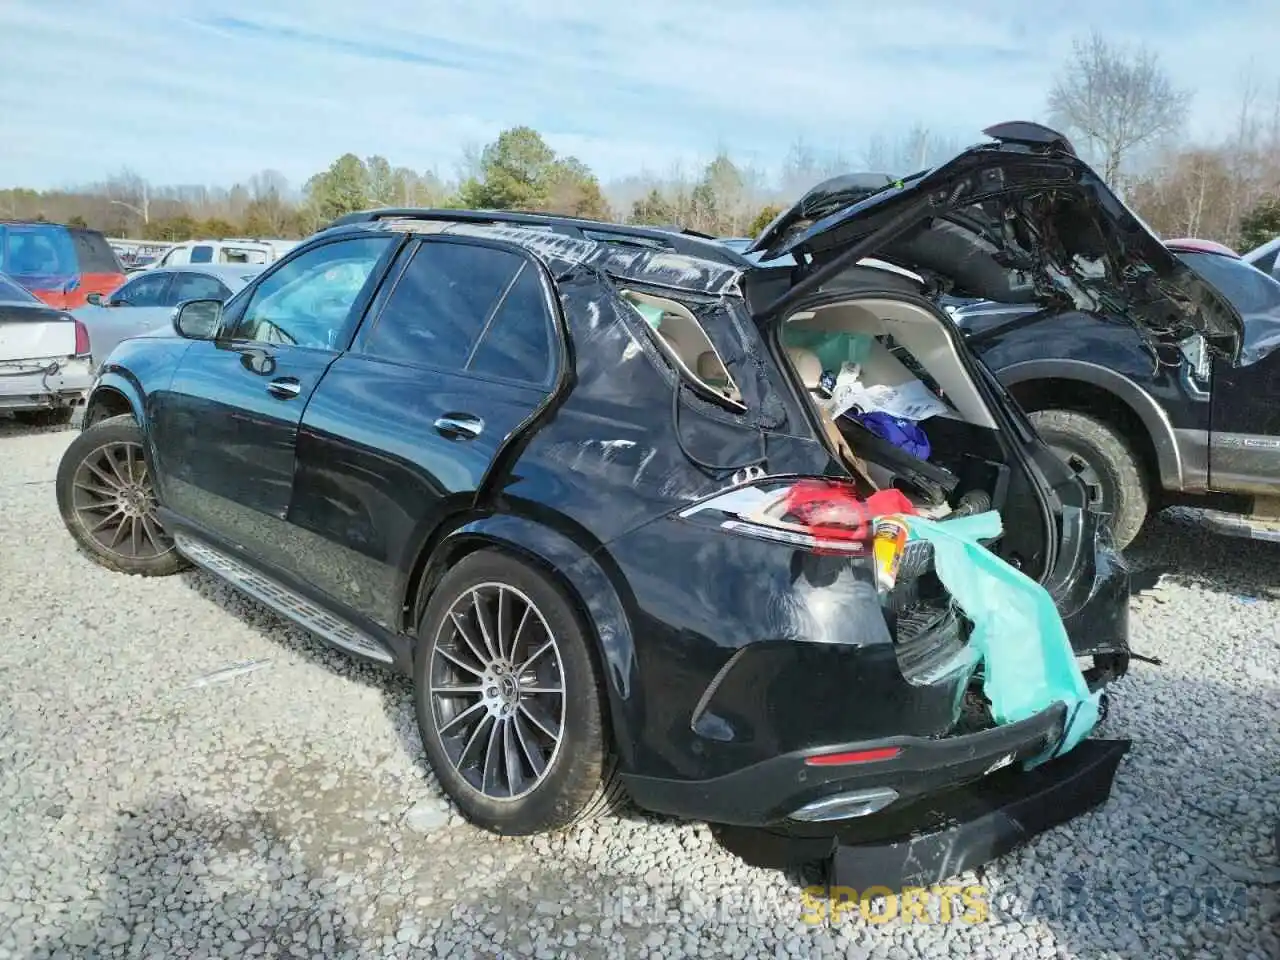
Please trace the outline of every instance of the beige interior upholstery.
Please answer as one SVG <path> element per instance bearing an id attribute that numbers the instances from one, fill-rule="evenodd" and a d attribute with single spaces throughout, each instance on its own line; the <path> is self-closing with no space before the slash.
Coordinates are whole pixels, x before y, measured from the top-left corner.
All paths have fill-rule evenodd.
<path id="1" fill-rule="evenodd" d="M 874 337 L 888 334 L 905 347 L 942 388 L 958 415 L 967 422 L 996 430 L 994 419 L 963 365 L 943 321 L 921 307 L 895 300 L 874 299 L 839 303 L 796 315 L 787 322 L 797 328 L 815 331 L 858 333 Z M 882 343 L 875 341 L 861 366 L 860 379 L 867 385 L 883 384 L 897 387 L 916 378 Z M 797 366 L 797 371 L 810 389 L 809 376 Z M 802 361 L 811 369 L 817 358 L 805 350 L 813 358 Z"/>
<path id="2" fill-rule="evenodd" d="M 688 309 L 676 301 L 624 289 L 623 296 L 635 302 L 658 307 L 663 310 L 663 317 L 657 330 L 658 338 L 672 359 L 688 377 L 701 383 L 713 392 L 741 405 L 741 394 L 707 335 Z"/>
<path id="3" fill-rule="evenodd" d="M 805 388 L 809 390 L 815 390 L 819 385 L 822 372 L 821 362 L 815 353 L 805 348 L 789 347 L 786 351 L 793 367 L 800 378 Z"/>
<path id="4" fill-rule="evenodd" d="M 724 366 L 713 351 L 704 351 L 698 356 L 694 372 L 702 379 L 712 381 L 725 378 L 726 372 Z"/>

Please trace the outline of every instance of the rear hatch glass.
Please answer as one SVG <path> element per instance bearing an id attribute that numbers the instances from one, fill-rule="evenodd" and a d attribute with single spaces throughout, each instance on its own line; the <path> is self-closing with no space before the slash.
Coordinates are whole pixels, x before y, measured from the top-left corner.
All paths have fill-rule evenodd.
<path id="1" fill-rule="evenodd" d="M 93 231 L 71 230 L 70 232 L 76 251 L 80 272 L 84 274 L 123 274 L 123 268 L 116 254 L 103 236 Z"/>
<path id="2" fill-rule="evenodd" d="M 30 291 L 62 290 L 81 273 L 75 245 L 66 228 L 59 225 L 37 224 L 0 224 L 0 271 Z"/>

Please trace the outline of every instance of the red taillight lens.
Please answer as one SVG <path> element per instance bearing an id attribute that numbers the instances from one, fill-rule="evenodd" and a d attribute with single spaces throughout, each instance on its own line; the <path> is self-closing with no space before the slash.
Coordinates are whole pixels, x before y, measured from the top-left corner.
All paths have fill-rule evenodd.
<path id="1" fill-rule="evenodd" d="M 901 754 L 902 749 L 894 746 L 812 756 L 805 759 L 806 765 L 819 766 L 825 766 L 848 765 L 887 760 L 895 758 Z"/>
<path id="2" fill-rule="evenodd" d="M 872 536 L 872 516 L 865 501 L 858 497 L 854 488 L 848 484 L 818 479 L 799 481 L 790 487 L 779 501 L 762 512 L 764 516 L 785 523 L 797 525 L 814 537 L 829 540 L 867 542 Z"/>
<path id="3" fill-rule="evenodd" d="M 91 350 L 89 337 L 87 329 L 82 321 L 74 319 L 75 333 L 75 356 L 88 356 Z"/>

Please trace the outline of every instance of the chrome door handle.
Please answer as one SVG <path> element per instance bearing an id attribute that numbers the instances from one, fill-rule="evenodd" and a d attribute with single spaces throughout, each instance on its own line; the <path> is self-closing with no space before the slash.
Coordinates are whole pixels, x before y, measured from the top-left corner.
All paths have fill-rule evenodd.
<path id="1" fill-rule="evenodd" d="M 298 397 L 302 389 L 299 382 L 296 378 L 279 378 L 268 383 L 266 390 L 272 395 L 281 399 L 289 399 Z"/>
<path id="2" fill-rule="evenodd" d="M 479 436 L 483 429 L 484 423 L 482 419 L 463 414 L 452 414 L 438 418 L 434 423 L 436 430 L 444 436 L 451 438 L 460 438 L 473 439 Z"/>

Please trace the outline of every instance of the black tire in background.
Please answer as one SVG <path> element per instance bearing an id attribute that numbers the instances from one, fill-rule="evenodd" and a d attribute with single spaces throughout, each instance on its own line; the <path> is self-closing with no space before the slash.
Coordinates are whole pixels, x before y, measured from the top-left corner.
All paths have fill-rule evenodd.
<path id="1" fill-rule="evenodd" d="M 97 563 L 114 571 L 145 576 L 173 575 L 191 564 L 177 552 L 173 542 L 155 517 L 156 500 L 149 467 L 144 460 L 142 431 L 130 414 L 103 419 L 78 434 L 64 453 L 57 470 L 55 488 L 59 511 L 67 528 L 81 549 Z"/>
<path id="2" fill-rule="evenodd" d="M 1085 414 L 1068 410 L 1041 410 L 1028 415 L 1044 440 L 1086 484 L 1090 491 L 1090 503 L 1098 509 L 1111 514 L 1111 529 L 1116 545 L 1123 550 L 1136 538 L 1146 519 L 1149 507 L 1149 489 L 1140 460 L 1119 431 L 1109 424 Z"/>
<path id="3" fill-rule="evenodd" d="M 607 726 L 602 678 L 588 633 L 568 598 L 546 573 L 503 552 L 483 550 L 466 557 L 447 573 L 433 592 L 419 626 L 413 673 L 415 708 L 426 755 L 443 789 L 471 822 L 500 835 L 524 835 L 556 830 L 614 809 L 620 798 L 615 756 Z M 486 748 L 494 743 L 499 752 L 490 778 Z M 502 641 L 505 608 L 507 641 Z M 560 687 L 560 697 L 544 692 Z"/>

